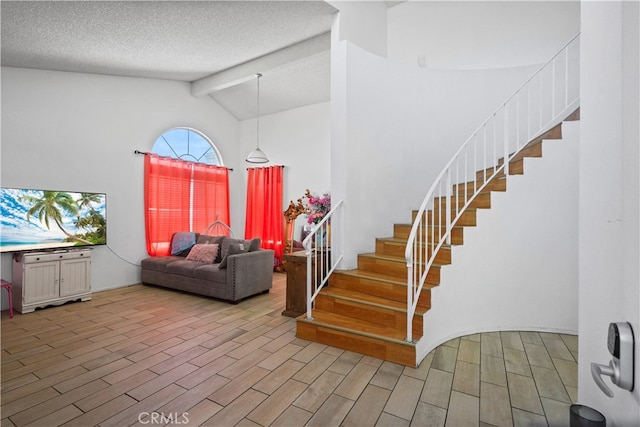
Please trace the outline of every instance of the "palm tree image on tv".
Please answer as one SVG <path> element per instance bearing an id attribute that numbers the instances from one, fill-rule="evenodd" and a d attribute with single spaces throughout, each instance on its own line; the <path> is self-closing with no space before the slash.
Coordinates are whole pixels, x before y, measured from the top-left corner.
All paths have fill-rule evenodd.
<path id="1" fill-rule="evenodd" d="M 80 197 L 78 201 L 78 207 L 81 212 L 85 208 L 90 211 L 84 217 L 78 216 L 74 224 L 79 229 L 87 230 L 87 233 L 79 236 L 94 244 L 106 244 L 106 218 L 96 210 L 93 206 L 101 206 L 103 202 L 103 196 L 95 193 L 80 193 Z"/>
<path id="2" fill-rule="evenodd" d="M 106 243 L 106 221 L 104 216 L 96 210 L 94 206 L 99 206 L 103 201 L 102 196 L 94 193 L 79 193 L 79 197 L 74 199 L 72 195 L 65 192 L 43 191 L 41 196 L 26 195 L 19 198 L 28 208 L 26 218 L 30 223 L 33 218 L 37 218 L 40 223 L 45 225 L 47 229 L 51 229 L 52 222 L 66 235 L 66 241 L 84 245 L 101 244 Z M 76 232 L 74 233 L 63 226 L 64 218 L 72 215 L 76 218 L 73 222 Z M 84 230 L 86 233 L 78 233 L 77 230 Z"/>

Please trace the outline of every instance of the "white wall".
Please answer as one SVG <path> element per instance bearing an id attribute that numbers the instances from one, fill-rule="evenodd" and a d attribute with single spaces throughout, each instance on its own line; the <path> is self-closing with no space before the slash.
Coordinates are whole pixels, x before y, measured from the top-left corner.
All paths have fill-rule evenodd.
<path id="1" fill-rule="evenodd" d="M 346 221 L 345 258 L 340 268 L 355 268 L 357 253 L 374 251 L 375 237 L 391 236 L 393 223 L 409 222 L 411 209 L 417 208 L 433 179 L 469 135 L 536 70 L 579 31 L 579 4 L 482 2 L 408 2 L 389 9 L 389 61 L 334 36 L 332 48 L 332 191 L 345 199 Z M 511 177 L 508 194 L 495 196 L 494 209 L 479 214 L 480 227 L 468 232 L 465 246 L 454 250 L 454 265 L 443 273 L 442 286 L 434 292 L 434 307 L 425 322 L 432 332 L 420 345 L 419 352 L 425 352 L 447 339 L 466 333 L 488 330 L 533 329 L 576 333 L 578 326 L 577 207 L 578 179 L 576 154 L 577 144 L 575 134 L 571 144 L 560 147 L 549 163 L 536 163 L 527 177 Z M 421 65 L 403 59 L 403 55 L 416 55 L 412 48 L 440 58 L 439 70 L 429 60 Z M 436 29 L 439 35 L 425 39 L 423 31 Z M 470 25 L 470 17 L 479 21 L 487 18 L 483 25 Z M 496 40 L 507 41 L 491 52 Z M 547 210 L 550 198 L 558 209 Z M 465 43 L 471 47 L 461 50 L 458 46 Z M 469 13 L 457 15 L 466 6 Z M 489 35 L 478 39 L 478 31 Z M 487 255 L 478 260 L 478 251 Z"/>
<path id="2" fill-rule="evenodd" d="M 339 11 L 332 27 L 332 34 L 338 41 L 347 40 L 363 49 L 382 57 L 386 57 L 388 48 L 387 33 L 387 8 L 385 2 L 380 0 L 357 1 L 347 0 L 328 0 L 326 1 Z"/>
<path id="3" fill-rule="evenodd" d="M 234 169 L 230 174 L 231 227 L 237 236 L 244 236 L 247 167 L 252 166 L 244 161 L 245 155 L 255 147 L 255 120 L 238 122 L 209 97 L 193 98 L 188 84 L 169 81 L 7 68 L 2 68 L 2 116 L 1 185 L 7 187 L 46 188 L 107 193 L 108 245 L 117 255 L 134 264 L 146 257 L 143 208 L 143 156 L 133 154 L 133 150 L 149 151 L 158 136 L 167 129 L 178 126 L 194 127 L 209 136 L 219 149 L 225 165 Z M 330 191 L 330 103 L 323 103 L 260 117 L 260 144 L 273 164 L 285 165 L 284 209 L 290 201 L 302 197 L 306 188 L 319 193 Z M 93 251 L 93 291 L 139 283 L 139 269 L 120 259 L 106 247 L 96 247 Z M 1 254 L 1 276 L 6 280 L 12 280 L 11 254 Z M 304 221 L 302 217 L 297 220 L 297 237 Z M 6 293 L 2 296 L 3 308 L 7 308 Z"/>
<path id="4" fill-rule="evenodd" d="M 321 194 L 330 190 L 330 140 L 331 134 L 330 111 L 330 103 L 326 102 L 299 108 L 260 117 L 260 146 L 269 159 L 269 163 L 254 165 L 245 162 L 242 168 L 243 185 L 246 190 L 246 168 L 279 165 L 284 165 L 283 211 L 288 206 L 290 201 L 297 203 L 297 199 L 304 195 L 307 188 L 313 193 Z M 240 143 L 241 151 L 245 156 L 256 147 L 256 120 L 252 119 L 241 122 L 240 133 Z M 300 233 L 305 220 L 303 215 L 296 220 L 295 238 L 300 241 Z M 244 222 L 233 229 L 244 237 Z M 247 199 L 243 199 L 237 210 L 244 213 Z"/>
<path id="5" fill-rule="evenodd" d="M 604 414 L 610 426 L 640 425 L 640 352 L 637 347 L 640 336 L 640 218 L 639 139 L 640 91 L 639 87 L 640 9 L 638 2 L 588 2 L 582 2 L 581 97 L 581 108 L 583 119 L 581 123 L 579 243 L 580 247 L 579 278 L 579 383 L 578 402 L 593 407 Z M 607 350 L 607 332 L 609 322 L 630 321 L 635 332 L 635 388 L 633 392 L 624 391 L 605 379 L 614 392 L 614 398 L 608 398 L 597 387 L 591 376 L 590 367 L 591 362 L 607 364 L 611 357 Z"/>
<path id="6" fill-rule="evenodd" d="M 413 66 L 454 69 L 504 68 L 545 62 L 576 34 L 580 31 L 580 1 L 409 1 L 389 9 L 388 34 L 388 58 L 393 61 Z"/>
<path id="7" fill-rule="evenodd" d="M 477 210 L 477 226 L 464 228 L 464 245 L 452 247 L 452 265 L 442 267 L 440 285 L 432 290 L 432 307 L 425 316 L 425 336 L 419 345 L 419 354 L 423 357 L 436 346 L 452 338 L 473 333 L 489 331 L 524 330 L 550 331 L 576 334 L 578 330 L 578 178 L 579 122 L 565 122 L 562 129 L 563 139 L 543 142 L 543 158 L 525 158 L 524 175 L 512 175 L 507 178 L 507 192 L 493 192 L 491 196 L 491 209 Z"/>
<path id="8" fill-rule="evenodd" d="M 143 156 L 133 154 L 134 150 L 149 151 L 157 137 L 170 127 L 183 126 L 196 128 L 210 137 L 218 148 L 226 165 L 235 169 L 231 174 L 232 203 L 237 206 L 237 199 L 243 195 L 242 180 L 244 161 L 238 154 L 238 122 L 209 97 L 196 98 L 190 95 L 190 84 L 168 81 L 10 68 L 2 67 L 2 132 L 1 185 L 6 187 L 45 188 L 73 191 L 103 192 L 107 194 L 108 247 L 128 262 L 119 259 L 106 246 L 93 249 L 93 289 L 98 290 L 138 283 L 140 279 L 139 268 L 127 262 L 136 264 L 146 256 L 143 209 Z M 1 254 L 2 279 L 12 280 L 11 254 Z M 232 217 L 237 221 L 238 213 L 232 210 Z"/>
<path id="9" fill-rule="evenodd" d="M 393 223 L 410 222 L 411 209 L 417 209 L 434 179 L 453 154 L 480 124 L 520 85 L 534 72 L 534 67 L 487 70 L 431 70 L 397 64 L 369 53 L 347 42 L 337 42 L 332 52 L 332 191 L 345 200 L 347 223 L 344 269 L 355 268 L 357 253 L 374 251 L 375 237 L 391 236 Z"/>
<path id="10" fill-rule="evenodd" d="M 369 25 L 356 26 L 348 8 L 341 8 L 334 22 L 332 44 L 332 191 L 337 198 L 344 198 L 347 227 L 344 268 L 356 268 L 356 253 L 373 251 L 375 237 L 391 236 L 393 222 L 410 222 L 410 210 L 418 207 L 434 178 L 465 139 L 522 83 L 537 69 L 539 63 L 547 60 L 577 33 L 579 25 L 579 2 L 406 2 L 388 9 L 388 23 L 379 30 L 387 33 L 388 61 L 376 49 L 367 48 L 361 41 L 375 33 Z M 415 56 L 416 52 L 432 54 L 454 68 L 467 68 L 458 70 L 442 70 L 417 67 L 415 60 L 405 61 L 404 57 Z M 496 40 L 507 40 L 498 51 L 499 55 L 490 55 L 481 65 L 475 57 L 479 33 L 490 34 L 481 43 L 494 46 Z M 470 44 L 471 49 L 459 50 L 462 43 Z M 438 37 L 424 33 L 437 29 Z"/>

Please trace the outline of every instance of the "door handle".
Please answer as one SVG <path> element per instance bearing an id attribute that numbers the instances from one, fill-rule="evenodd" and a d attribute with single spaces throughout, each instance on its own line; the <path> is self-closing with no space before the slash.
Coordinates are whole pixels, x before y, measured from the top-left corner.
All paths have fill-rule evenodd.
<path id="1" fill-rule="evenodd" d="M 609 397 L 613 397 L 613 393 L 611 389 L 606 385 L 602 378 L 602 374 L 614 378 L 615 376 L 615 369 L 613 365 L 613 361 L 609 361 L 609 365 L 604 365 L 595 363 L 591 363 L 591 370 L 592 376 L 599 388 Z"/>
<path id="2" fill-rule="evenodd" d="M 634 348 L 635 344 L 633 330 L 630 323 L 626 322 L 618 322 L 609 324 L 607 343 L 608 350 L 612 357 L 608 365 L 595 363 L 591 363 L 591 371 L 593 379 L 601 390 L 609 397 L 613 397 L 613 392 L 605 383 L 602 376 L 606 376 L 610 377 L 613 384 L 625 390 L 633 391 L 635 370 L 634 361 L 635 357 L 634 352 Z"/>

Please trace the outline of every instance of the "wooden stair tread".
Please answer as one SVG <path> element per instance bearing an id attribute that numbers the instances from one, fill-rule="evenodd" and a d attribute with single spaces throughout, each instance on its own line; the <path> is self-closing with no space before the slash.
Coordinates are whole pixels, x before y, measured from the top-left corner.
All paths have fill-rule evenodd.
<path id="1" fill-rule="evenodd" d="M 404 245 L 405 247 L 408 240 L 406 239 L 399 238 L 395 237 L 385 237 L 381 238 L 377 238 L 376 240 L 385 242 L 393 244 Z"/>
<path id="2" fill-rule="evenodd" d="M 339 275 L 344 275 L 356 277 L 363 277 L 368 279 L 372 279 L 382 281 L 391 284 L 403 286 L 406 286 L 406 280 L 404 281 L 394 276 L 387 275 L 379 273 L 370 272 L 365 270 L 355 269 L 351 270 L 340 270 L 333 273 Z"/>
<path id="3" fill-rule="evenodd" d="M 411 223 L 397 223 L 394 225 L 402 227 L 407 227 L 411 229 L 411 227 L 414 225 Z M 466 227 L 464 226 L 457 226 L 455 225 L 451 227 L 453 228 L 463 229 Z"/>
<path id="4" fill-rule="evenodd" d="M 376 240 L 384 243 L 397 245 L 406 247 L 406 245 L 408 241 L 409 240 L 405 238 L 389 237 L 385 237 L 383 238 L 377 238 Z M 452 245 L 444 244 L 443 244 L 441 248 L 444 249 L 450 249 Z"/>
<path id="5" fill-rule="evenodd" d="M 374 252 L 370 252 L 366 253 L 360 253 L 359 256 L 364 257 L 381 259 L 389 261 L 393 261 L 404 262 L 406 258 L 402 257 L 392 256 L 388 255 L 378 254 Z"/>
<path id="6" fill-rule="evenodd" d="M 477 212 L 478 209 L 473 207 L 468 207 L 468 208 L 463 211 L 465 212 Z M 447 213 L 446 212 L 446 208 L 442 208 L 442 211 L 437 205 L 435 211 L 436 213 L 440 212 L 443 214 Z M 453 208 L 450 209 L 452 214 L 456 214 L 460 211 Z M 430 214 L 434 211 L 434 209 L 429 209 L 424 212 Z M 417 215 L 417 211 L 415 211 L 411 213 L 413 214 L 411 215 Z M 454 197 L 456 196 L 451 196 Z"/>
<path id="7" fill-rule="evenodd" d="M 532 149 L 541 148 L 544 141 L 555 140 L 562 139 L 562 123 L 557 124 L 557 125 L 533 139 L 523 146 L 519 153 L 509 162 L 520 161 L 525 157 L 541 157 L 541 153 L 538 155 L 531 155 L 527 152 Z M 498 167 L 504 163 L 504 156 L 498 160 Z M 513 153 L 510 153 L 509 156 L 513 156 Z"/>
<path id="8" fill-rule="evenodd" d="M 439 220 L 438 216 L 440 216 L 440 219 L 445 220 L 446 218 L 446 208 L 439 209 L 441 208 L 437 206 L 433 209 L 425 210 L 423 214 L 428 221 L 432 219 L 432 215 L 434 220 L 438 221 Z M 452 208 L 450 209 L 451 219 L 452 219 L 457 215 L 468 215 L 476 216 L 478 208 L 472 207 L 467 207 L 464 211 L 460 211 L 460 209 L 456 209 Z M 412 211 L 412 218 L 416 218 L 419 211 Z"/>
<path id="9" fill-rule="evenodd" d="M 334 274 L 339 275 L 341 274 L 356 277 L 362 277 L 367 279 L 371 279 L 385 282 L 390 284 L 402 286 L 406 287 L 407 285 L 406 280 L 402 280 L 395 276 L 382 274 L 359 269 L 352 270 L 342 270 L 334 272 Z M 424 289 L 430 289 L 438 285 L 431 285 L 425 282 Z"/>
<path id="10" fill-rule="evenodd" d="M 459 209 L 463 206 L 468 202 L 470 207 L 476 209 L 486 209 L 490 208 L 491 202 L 491 192 L 489 191 L 487 192 L 483 192 L 476 195 L 473 198 L 466 200 L 464 198 L 458 197 L 456 200 L 455 193 L 451 195 L 450 199 L 451 209 L 455 208 L 457 203 Z M 446 196 L 440 196 L 438 197 L 434 197 L 434 206 L 440 206 L 445 209 L 446 203 Z"/>
<path id="11" fill-rule="evenodd" d="M 566 121 L 573 121 L 580 120 L 580 109 L 579 107 L 564 120 Z"/>
<path id="12" fill-rule="evenodd" d="M 406 313 L 406 303 L 379 297 L 359 292 L 336 287 L 328 286 L 321 291 L 321 294 L 348 300 L 355 302 L 376 306 L 378 307 Z M 416 312 L 417 316 L 423 314 Z"/>
<path id="13" fill-rule="evenodd" d="M 497 175 L 486 180 L 486 185 L 474 196 L 490 193 L 496 191 L 506 191 L 507 176 L 502 175 Z M 453 185 L 453 193 L 452 197 L 455 197 L 456 192 L 459 194 L 458 197 L 464 197 L 464 188 L 468 188 L 466 196 L 469 197 L 469 200 L 473 200 L 474 192 L 471 188 L 475 189 L 485 184 L 484 179 L 478 179 L 475 181 L 470 181 L 459 183 Z"/>
<path id="14" fill-rule="evenodd" d="M 391 328 L 377 325 L 363 320 L 332 313 L 317 309 L 313 311 L 313 320 L 308 320 L 304 314 L 297 318 L 298 322 L 303 322 L 313 324 L 324 327 L 335 329 L 354 334 L 385 341 L 388 341 L 413 347 L 416 345 L 405 341 L 406 336 L 406 332 Z"/>
<path id="15" fill-rule="evenodd" d="M 495 175 L 491 176 L 489 176 L 486 182 L 490 182 L 494 180 L 506 180 L 507 178 L 503 171 L 498 171 Z M 485 183 L 485 178 L 484 176 L 480 178 L 475 179 L 479 186 Z M 473 181 L 469 181 L 465 182 L 461 182 L 456 184 L 453 184 L 454 188 L 457 185 L 462 185 L 466 184 L 473 183 Z M 488 190 L 484 189 L 478 194 L 481 194 L 485 192 L 489 192 L 492 190 Z M 497 165 L 496 169 L 500 167 L 502 165 Z M 475 173 L 479 173 L 483 171 L 478 171 Z M 493 168 L 492 168 L 488 170 L 493 170 Z"/>
<path id="16" fill-rule="evenodd" d="M 399 257 L 390 255 L 380 254 L 373 252 L 369 253 L 362 253 L 357 256 L 363 257 L 377 259 L 394 262 L 400 262 L 405 263 L 406 259 L 403 257 Z M 433 263 L 430 267 L 439 268 L 443 267 L 439 264 Z"/>

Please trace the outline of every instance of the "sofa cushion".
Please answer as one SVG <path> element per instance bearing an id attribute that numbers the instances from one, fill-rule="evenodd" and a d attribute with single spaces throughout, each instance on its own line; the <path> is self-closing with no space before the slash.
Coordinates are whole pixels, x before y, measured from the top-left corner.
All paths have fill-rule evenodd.
<path id="1" fill-rule="evenodd" d="M 185 260 L 201 262 L 209 264 L 213 264 L 219 251 L 219 244 L 195 244 L 190 251 Z"/>
<path id="2" fill-rule="evenodd" d="M 170 263 L 166 266 L 165 273 L 179 275 L 188 277 L 192 277 L 195 269 L 196 268 L 204 264 L 199 262 L 193 261 L 189 261 L 182 259 L 183 260 L 175 261 Z"/>
<path id="3" fill-rule="evenodd" d="M 255 238 L 251 240 L 250 239 L 249 252 L 253 252 L 258 250 L 260 249 L 261 239 L 259 238 Z"/>
<path id="4" fill-rule="evenodd" d="M 261 242 L 260 238 L 255 238 L 250 240 L 230 238 L 226 238 L 222 241 L 221 250 L 221 257 L 224 259 L 230 246 L 235 243 L 241 243 L 245 245 L 248 252 L 257 251 L 260 247 Z"/>
<path id="5" fill-rule="evenodd" d="M 216 236 L 204 235 L 199 235 L 197 239 L 197 244 L 218 244 L 219 246 L 218 254 L 214 263 L 219 263 L 222 258 L 222 251 L 223 241 L 228 238 L 223 235 Z"/>
<path id="6" fill-rule="evenodd" d="M 241 242 L 233 242 L 228 245 L 227 251 L 225 255 L 219 265 L 219 268 L 222 269 L 226 268 L 227 264 L 227 260 L 229 256 L 233 255 L 238 254 L 249 252 L 250 245 L 247 242 L 243 241 Z"/>
<path id="7" fill-rule="evenodd" d="M 171 241 L 171 255 L 182 256 L 186 256 L 189 252 L 192 247 L 196 244 L 196 233 L 192 232 L 177 232 L 173 234 Z"/>
<path id="8" fill-rule="evenodd" d="M 174 256 L 160 256 L 156 257 L 152 257 L 141 260 L 141 266 L 143 269 L 161 272 L 165 272 L 167 265 L 173 262 L 184 260 L 184 257 Z"/>
<path id="9" fill-rule="evenodd" d="M 217 264 L 201 264 L 194 269 L 193 276 L 195 278 L 219 283 L 226 284 L 227 280 L 227 269 L 219 269 Z"/>
<path id="10" fill-rule="evenodd" d="M 224 239 L 226 239 L 226 236 L 221 235 L 217 236 L 203 235 L 199 235 L 197 239 L 197 244 L 221 244 Z"/>

